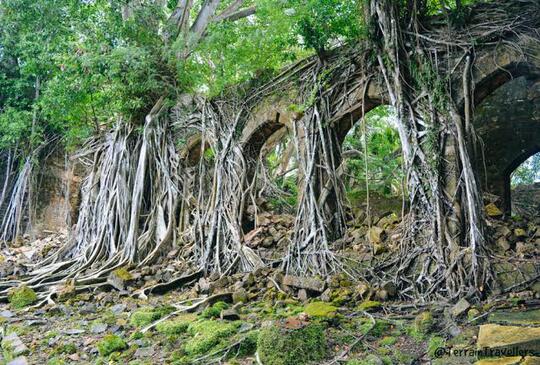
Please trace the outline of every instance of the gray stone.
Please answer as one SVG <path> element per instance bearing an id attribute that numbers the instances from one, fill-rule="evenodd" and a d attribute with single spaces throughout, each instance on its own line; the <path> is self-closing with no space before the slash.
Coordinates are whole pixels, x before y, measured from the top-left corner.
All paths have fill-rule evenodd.
<path id="1" fill-rule="evenodd" d="M 107 324 L 101 323 L 97 323 L 91 326 L 91 332 L 95 334 L 99 334 L 104 332 L 107 330 L 108 326 Z"/>
<path id="2" fill-rule="evenodd" d="M 138 348 L 135 352 L 134 356 L 137 358 L 147 357 L 151 357 L 154 355 L 155 351 L 156 350 L 152 347 L 147 347 L 145 348 Z"/>
<path id="3" fill-rule="evenodd" d="M 451 311 L 451 315 L 455 318 L 456 318 L 466 313 L 471 306 L 469 302 L 465 299 L 463 298 L 457 302 L 452 308 Z"/>
<path id="4" fill-rule="evenodd" d="M 241 319 L 238 313 L 235 309 L 228 309 L 222 311 L 220 317 L 224 320 L 228 320 L 233 321 Z"/>
<path id="5" fill-rule="evenodd" d="M 16 357 L 28 353 L 29 349 L 21 340 L 16 333 L 11 333 L 4 337 L 2 341 L 2 349 L 8 349 L 11 354 Z"/>
<path id="6" fill-rule="evenodd" d="M 295 276 L 285 275 L 283 278 L 283 285 L 284 285 L 301 289 L 306 289 L 321 293 L 325 290 L 325 284 L 322 280 L 315 278 L 304 278 Z"/>
<path id="7" fill-rule="evenodd" d="M 308 297 L 307 292 L 305 289 L 300 289 L 297 296 L 299 300 L 303 302 L 307 301 Z"/>
<path id="8" fill-rule="evenodd" d="M 234 294 L 232 294 L 233 303 L 246 303 L 248 300 L 247 291 L 242 288 L 232 293 Z"/>
<path id="9" fill-rule="evenodd" d="M 536 327 L 510 326 L 504 326 L 496 324 L 485 324 L 480 327 L 477 344 L 478 349 L 488 348 L 491 349 L 506 349 L 510 350 L 517 349 L 524 351 L 537 351 L 540 347 L 540 328 Z"/>
<path id="10" fill-rule="evenodd" d="M 27 357 L 22 356 L 20 357 L 18 357 L 7 363 L 7 365 L 27 365 L 29 364 L 26 358 Z"/>
<path id="11" fill-rule="evenodd" d="M 6 318 L 8 319 L 13 317 L 14 315 L 11 311 L 7 310 L 2 310 L 4 311 L 0 311 L 0 317 Z"/>
<path id="12" fill-rule="evenodd" d="M 126 309 L 126 305 L 124 304 L 116 304 L 110 308 L 111 312 L 115 315 L 119 315 L 123 313 L 125 310 Z"/>

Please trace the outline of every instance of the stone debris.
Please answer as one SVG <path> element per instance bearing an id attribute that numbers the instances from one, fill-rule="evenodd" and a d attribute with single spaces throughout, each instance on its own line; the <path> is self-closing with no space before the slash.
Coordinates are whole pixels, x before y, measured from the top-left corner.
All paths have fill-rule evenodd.
<path id="1" fill-rule="evenodd" d="M 517 349 L 524 351 L 538 351 L 540 348 L 540 327 L 506 326 L 495 324 L 486 324 L 480 326 L 478 337 L 477 346 L 478 349 L 488 348 L 489 349 L 506 349 L 510 350 Z"/>
<path id="2" fill-rule="evenodd" d="M 3 338 L 1 344 L 2 348 L 10 352 L 13 356 L 17 357 L 21 355 L 27 354 L 29 350 L 27 346 L 24 344 L 16 333 L 10 333 Z"/>

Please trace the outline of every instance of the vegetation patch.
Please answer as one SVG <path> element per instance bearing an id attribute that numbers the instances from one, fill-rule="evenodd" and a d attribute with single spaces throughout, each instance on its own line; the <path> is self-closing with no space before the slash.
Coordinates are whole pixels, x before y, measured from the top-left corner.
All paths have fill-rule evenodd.
<path id="1" fill-rule="evenodd" d="M 189 325 L 187 331 L 192 337 L 191 339 L 186 342 L 183 348 L 186 354 L 190 355 L 205 354 L 222 346 L 228 343 L 228 338 L 232 336 L 237 332 L 240 322 L 228 322 L 213 320 L 202 320 L 200 321 L 194 322 Z"/>
<path id="2" fill-rule="evenodd" d="M 335 318 L 338 308 L 327 303 L 323 302 L 313 302 L 305 306 L 304 312 L 312 317 L 325 318 Z"/>
<path id="3" fill-rule="evenodd" d="M 186 315 L 172 320 L 168 320 L 158 323 L 156 327 L 157 332 L 167 335 L 178 335 L 186 332 L 190 324 L 195 320 L 195 316 L 191 315 Z"/>
<path id="4" fill-rule="evenodd" d="M 97 343 L 97 347 L 100 355 L 105 357 L 110 355 L 115 352 L 119 352 L 127 349 L 128 347 L 127 343 L 120 337 L 116 335 L 112 334 L 108 334 L 101 340 Z"/>
<path id="5" fill-rule="evenodd" d="M 328 350 L 324 328 L 321 324 L 313 323 L 303 328 L 290 330 L 274 326 L 263 329 L 260 333 L 257 344 L 257 350 L 262 363 L 266 365 L 299 365 L 306 364 L 310 362 L 320 361 L 326 357 Z"/>
<path id="6" fill-rule="evenodd" d="M 9 291 L 8 298 L 9 302 L 12 308 L 21 309 L 30 305 L 37 301 L 37 296 L 34 290 L 25 285 L 13 289 Z"/>

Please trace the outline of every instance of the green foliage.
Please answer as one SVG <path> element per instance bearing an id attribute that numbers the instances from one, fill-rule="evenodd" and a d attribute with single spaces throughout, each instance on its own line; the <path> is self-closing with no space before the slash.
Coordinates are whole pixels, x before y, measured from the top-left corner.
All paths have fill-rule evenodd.
<path id="1" fill-rule="evenodd" d="M 343 0 L 310 0 L 306 1 L 296 0 L 292 0 L 293 9 L 296 13 L 297 21 L 295 25 L 296 32 L 303 38 L 304 46 L 308 48 L 313 49 L 320 54 L 329 49 L 341 43 L 352 40 L 358 39 L 362 34 L 360 14 L 360 5 L 359 1 Z"/>
<path id="2" fill-rule="evenodd" d="M 511 179 L 511 183 L 513 187 L 520 185 L 527 185 L 532 184 L 535 182 L 540 182 L 540 153 L 537 153 L 529 158 L 529 159 L 520 165 L 512 174 Z"/>
<path id="3" fill-rule="evenodd" d="M 262 329 L 259 335 L 257 346 L 257 350 L 262 363 L 269 365 L 299 365 L 306 364 L 310 362 L 318 362 L 325 358 L 328 350 L 323 325 L 313 323 L 303 328 L 294 330 L 288 330 L 274 326 Z"/>
<path id="4" fill-rule="evenodd" d="M 200 316 L 207 319 L 214 318 L 219 318 L 222 311 L 229 308 L 229 305 L 224 302 L 220 301 L 213 304 L 213 305 L 206 308 L 201 312 Z"/>
<path id="5" fill-rule="evenodd" d="M 128 348 L 127 343 L 123 339 L 116 335 L 112 334 L 108 334 L 101 340 L 97 343 L 97 347 L 100 355 L 105 357 L 110 355 L 115 352 L 119 352 L 124 350 Z"/>
<path id="6" fill-rule="evenodd" d="M 12 308 L 21 309 L 30 305 L 37 301 L 37 296 L 34 290 L 25 285 L 15 288 L 11 289 L 8 294 L 8 300 Z"/>
<path id="7" fill-rule="evenodd" d="M 436 354 L 435 352 L 438 348 L 442 348 L 445 347 L 446 342 L 444 338 L 436 336 L 434 336 L 429 339 L 427 347 L 427 352 L 431 359 L 432 358 L 436 358 Z"/>
<path id="8" fill-rule="evenodd" d="M 236 333 L 240 323 L 238 322 L 225 322 L 213 320 L 204 320 L 192 323 L 188 326 L 188 333 L 193 337 L 186 342 L 183 348 L 186 354 L 191 355 L 204 354 L 221 345 L 227 343 L 227 339 Z"/>
<path id="9" fill-rule="evenodd" d="M 346 168 L 348 179 L 345 180 L 348 195 L 352 200 L 355 194 L 364 195 L 360 192 L 366 191 L 366 178 L 369 184 L 370 190 L 387 197 L 398 196 L 402 194 L 402 184 L 403 176 L 402 167 L 401 146 L 398 133 L 393 125 L 393 113 L 391 108 L 384 106 L 374 109 L 365 115 L 364 120 L 359 122 L 346 136 L 343 146 L 344 153 L 350 151 L 355 154 L 346 160 Z M 366 167 L 366 148 L 367 150 L 367 170 Z M 366 123 L 365 127 L 361 123 Z"/>
<path id="10" fill-rule="evenodd" d="M 157 332 L 167 335 L 176 335 L 181 334 L 186 332 L 190 324 L 196 317 L 188 315 L 177 318 L 173 320 L 168 320 L 158 323 L 156 327 Z"/>
<path id="11" fill-rule="evenodd" d="M 169 306 L 160 307 L 155 309 L 149 308 L 139 310 L 132 313 L 130 317 L 130 324 L 135 327 L 143 327 L 154 322 L 158 320 L 164 316 L 174 311 L 174 308 Z"/>

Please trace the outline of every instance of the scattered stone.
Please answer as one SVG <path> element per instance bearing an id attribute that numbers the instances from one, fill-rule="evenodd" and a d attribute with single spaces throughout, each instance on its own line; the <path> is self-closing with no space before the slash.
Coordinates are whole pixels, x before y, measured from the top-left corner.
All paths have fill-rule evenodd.
<path id="1" fill-rule="evenodd" d="M 496 311 L 492 313 L 488 316 L 488 321 L 494 323 L 505 324 L 528 325 L 540 325 L 540 308 L 535 310 L 515 312 L 503 311 Z"/>
<path id="2" fill-rule="evenodd" d="M 305 289 L 300 289 L 297 296 L 299 300 L 303 302 L 307 301 L 308 297 L 307 292 Z"/>
<path id="3" fill-rule="evenodd" d="M 1 343 L 3 349 L 10 352 L 14 357 L 17 357 L 28 353 L 29 351 L 28 347 L 23 343 L 16 333 L 10 333 L 4 337 Z"/>
<path id="4" fill-rule="evenodd" d="M 457 318 L 464 314 L 469 310 L 471 306 L 469 302 L 464 298 L 462 298 L 452 307 L 451 312 L 450 310 L 451 314 L 454 318 Z"/>
<path id="5" fill-rule="evenodd" d="M 496 324 L 485 324 L 480 327 L 477 344 L 478 349 L 488 348 L 491 349 L 509 349 L 507 350 L 518 349 L 524 351 L 536 351 L 540 346 L 540 328 L 535 327 L 504 326 Z"/>
<path id="6" fill-rule="evenodd" d="M 28 361 L 27 361 L 26 357 L 22 356 L 20 357 L 18 357 L 8 362 L 7 365 L 28 365 Z"/>
<path id="7" fill-rule="evenodd" d="M 12 312 L 8 310 L 2 310 L 4 311 L 0 311 L 0 317 L 8 319 L 14 317 L 14 316 L 13 312 Z"/>
<path id="8" fill-rule="evenodd" d="M 419 333 L 423 334 L 427 334 L 433 328 L 434 324 L 434 319 L 432 313 L 428 311 L 420 313 L 418 316 L 415 317 L 414 326 L 415 330 Z"/>
<path id="9" fill-rule="evenodd" d="M 325 284 L 322 280 L 315 278 L 304 278 L 295 276 L 285 275 L 283 278 L 283 285 L 294 287 L 302 289 L 306 289 L 321 293 L 325 290 Z"/>
<path id="10" fill-rule="evenodd" d="M 111 312 L 115 315 L 119 315 L 123 313 L 126 309 L 126 305 L 121 303 L 115 305 L 110 308 Z"/>
<path id="11" fill-rule="evenodd" d="M 240 317 L 237 311 L 236 310 L 231 308 L 232 309 L 226 309 L 221 311 L 220 317 L 222 320 L 235 321 L 240 319 Z"/>
<path id="12" fill-rule="evenodd" d="M 81 329 L 68 329 L 61 332 L 68 335 L 76 335 L 81 334 L 86 332 L 85 330 Z"/>
<path id="13" fill-rule="evenodd" d="M 497 238 L 496 244 L 499 249 L 503 252 L 504 252 L 508 251 L 511 247 L 506 237 L 503 236 L 498 239 Z"/>
<path id="14" fill-rule="evenodd" d="M 238 290 L 234 292 L 233 292 L 232 296 L 233 302 L 234 304 L 239 303 L 246 303 L 248 302 L 248 298 L 247 293 L 245 289 L 242 288 Z"/>
<path id="15" fill-rule="evenodd" d="M 133 275 L 124 267 L 111 271 L 106 281 L 116 289 L 120 291 L 124 291 L 127 287 L 133 283 L 134 279 Z"/>
<path id="16" fill-rule="evenodd" d="M 134 356 L 137 358 L 151 357 L 154 355 L 155 351 L 156 350 L 152 347 L 148 347 L 144 348 L 138 348 L 135 352 Z"/>
<path id="17" fill-rule="evenodd" d="M 522 357 L 519 356 L 515 357 L 507 357 L 501 358 L 487 359 L 483 359 L 475 363 L 475 365 L 516 365 L 521 363 L 521 358 Z"/>
<path id="18" fill-rule="evenodd" d="M 503 213 L 494 203 L 491 203 L 487 205 L 486 204 L 485 209 L 486 213 L 489 217 L 494 218 L 498 218 L 502 217 Z"/>
<path id="19" fill-rule="evenodd" d="M 99 334 L 104 332 L 107 330 L 108 326 L 107 324 L 101 323 L 95 323 L 91 328 L 91 332 L 95 334 Z"/>
<path id="20" fill-rule="evenodd" d="M 368 230 L 367 234 L 367 238 L 369 242 L 373 245 L 377 245 L 381 244 L 384 236 L 384 231 L 381 227 L 373 226 Z"/>

